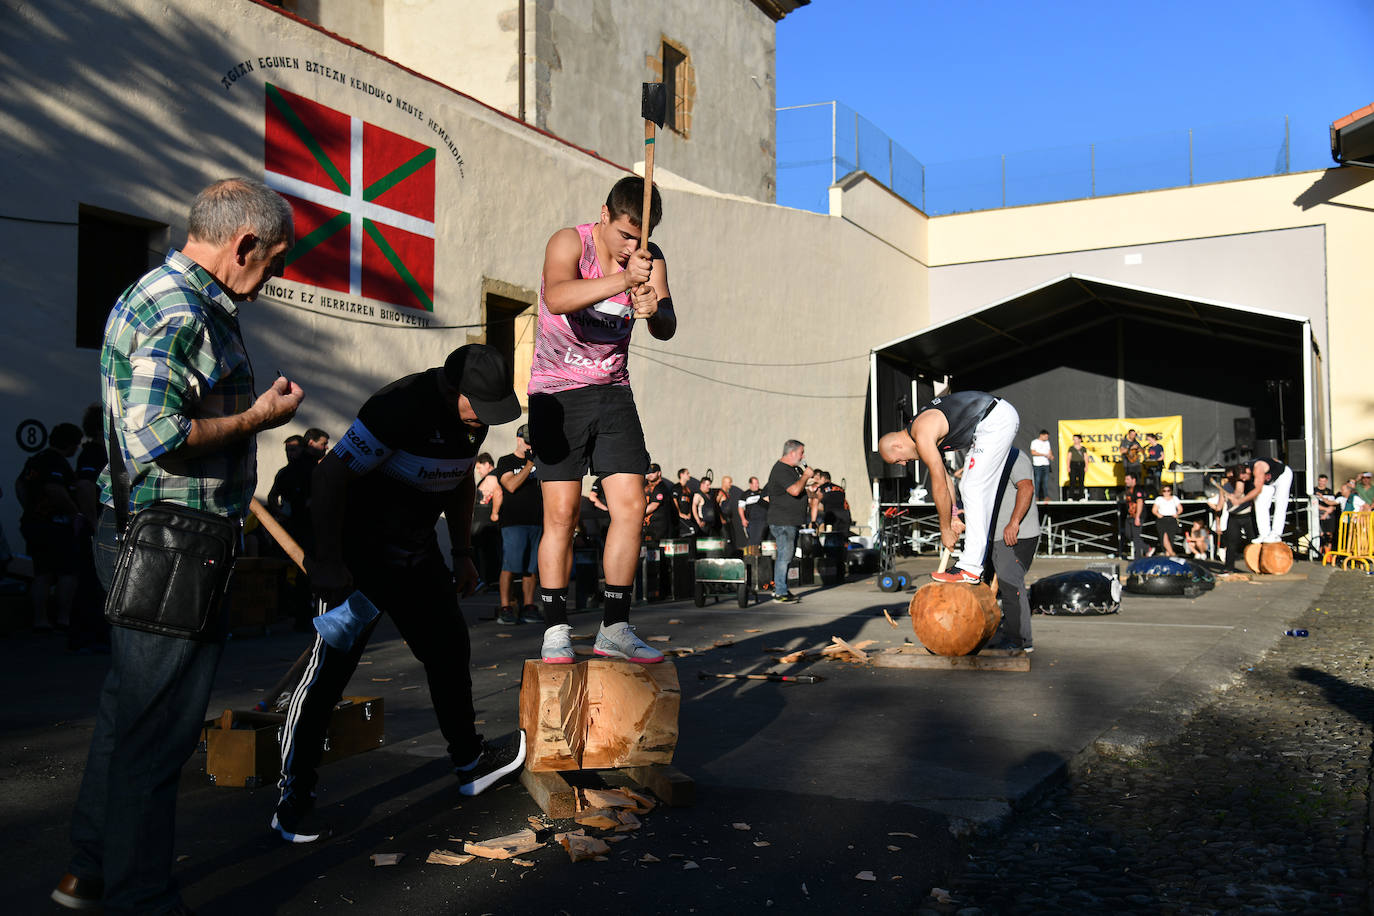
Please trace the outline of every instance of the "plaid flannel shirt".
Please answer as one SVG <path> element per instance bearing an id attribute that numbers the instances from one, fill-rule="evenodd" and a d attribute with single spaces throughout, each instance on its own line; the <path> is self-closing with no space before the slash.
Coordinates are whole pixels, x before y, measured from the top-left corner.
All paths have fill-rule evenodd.
<path id="1" fill-rule="evenodd" d="M 214 453 L 182 458 L 175 453 L 190 435 L 192 419 L 230 416 L 247 410 L 255 400 L 251 366 L 239 330 L 236 305 L 208 272 L 178 250 L 171 250 L 163 264 L 147 273 L 118 300 L 106 323 L 101 357 L 107 430 L 113 413 L 117 437 L 130 478 L 130 514 L 160 499 L 231 517 L 244 517 L 256 485 L 256 451 L 253 436 Z M 108 467 L 100 477 L 103 502 L 114 504 Z"/>

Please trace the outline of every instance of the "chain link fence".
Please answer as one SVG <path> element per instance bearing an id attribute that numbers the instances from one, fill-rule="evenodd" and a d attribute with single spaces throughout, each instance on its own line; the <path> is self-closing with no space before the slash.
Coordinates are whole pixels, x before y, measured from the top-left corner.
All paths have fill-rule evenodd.
<path id="1" fill-rule="evenodd" d="M 1103 196 L 1331 167 L 1327 123 L 1302 123 L 1286 116 L 1222 123 L 1088 144 L 1022 151 L 933 164 L 923 163 L 871 122 L 841 103 L 833 101 L 777 109 L 777 201 L 780 205 L 828 213 L 828 187 L 855 170 L 863 170 L 930 216 Z"/>

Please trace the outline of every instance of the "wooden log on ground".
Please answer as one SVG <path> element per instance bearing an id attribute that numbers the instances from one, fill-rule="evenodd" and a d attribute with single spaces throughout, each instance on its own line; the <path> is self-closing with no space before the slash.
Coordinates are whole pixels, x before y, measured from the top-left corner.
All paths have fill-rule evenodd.
<path id="1" fill-rule="evenodd" d="M 1264 574 L 1283 575 L 1289 572 L 1293 565 L 1293 553 L 1287 544 L 1279 542 L 1260 544 L 1259 566 Z"/>
<path id="2" fill-rule="evenodd" d="M 1263 571 L 1261 567 L 1261 545 L 1253 543 L 1248 543 L 1243 550 L 1243 558 L 1246 565 L 1251 571 L 1260 575 Z"/>
<path id="3" fill-rule="evenodd" d="M 611 659 L 593 659 L 569 665 L 552 665 L 529 659 L 524 664 L 520 702 L 520 727 L 525 731 L 527 743 L 526 769 L 538 772 L 642 766 L 671 763 L 677 739 L 680 690 L 675 666 L 668 662 L 646 665 Z"/>
<path id="4" fill-rule="evenodd" d="M 975 653 L 996 631 L 1002 615 L 994 591 L 984 585 L 956 584 L 932 582 L 921 587 L 912 598 L 909 607 L 915 632 L 922 645 L 937 655 L 961 656 Z"/>

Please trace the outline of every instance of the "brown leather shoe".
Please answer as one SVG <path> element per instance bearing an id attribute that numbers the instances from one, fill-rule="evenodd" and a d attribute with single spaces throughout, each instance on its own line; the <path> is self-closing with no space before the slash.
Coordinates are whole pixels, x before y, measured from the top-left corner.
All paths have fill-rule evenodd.
<path id="1" fill-rule="evenodd" d="M 103 881 L 96 879 L 81 879 L 69 873 L 64 875 L 50 896 L 53 901 L 69 909 L 97 912 L 102 911 Z"/>

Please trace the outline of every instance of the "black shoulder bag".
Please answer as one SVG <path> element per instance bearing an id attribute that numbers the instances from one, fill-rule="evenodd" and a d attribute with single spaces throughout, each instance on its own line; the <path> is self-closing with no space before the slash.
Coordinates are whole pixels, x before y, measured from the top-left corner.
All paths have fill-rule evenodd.
<path id="1" fill-rule="evenodd" d="M 123 451 L 114 434 L 114 417 L 111 413 L 109 439 L 110 467 L 116 526 L 121 533 L 113 578 L 107 597 L 104 616 L 113 625 L 172 637 L 209 642 L 221 638 L 225 628 L 218 612 L 226 592 L 240 538 L 238 521 L 166 501 L 155 502 L 128 518 L 130 479 L 123 461 Z"/>

